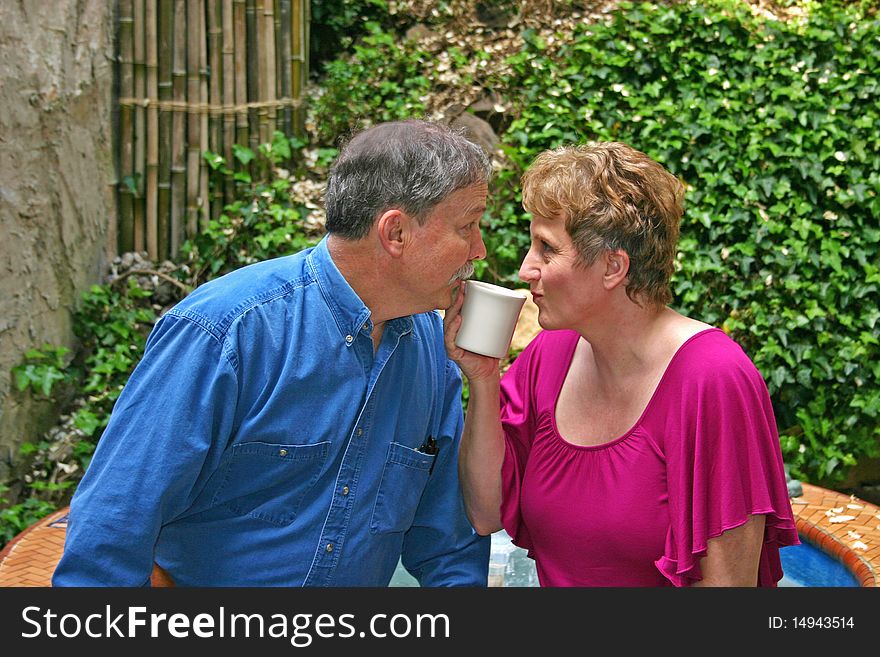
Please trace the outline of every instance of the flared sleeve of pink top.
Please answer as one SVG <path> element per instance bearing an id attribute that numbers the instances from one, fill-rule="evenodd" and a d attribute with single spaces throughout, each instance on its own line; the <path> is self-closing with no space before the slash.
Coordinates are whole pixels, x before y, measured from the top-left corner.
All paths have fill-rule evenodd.
<path id="1" fill-rule="evenodd" d="M 522 519 L 520 505 L 523 478 L 536 430 L 536 416 L 537 412 L 533 384 L 536 380 L 540 363 L 534 356 L 538 347 L 549 333 L 542 330 L 518 356 L 502 378 L 501 385 L 501 420 L 505 442 L 505 455 L 502 468 L 502 493 L 501 516 L 502 524 L 515 545 L 531 551 L 533 546 L 528 530 Z"/>
<path id="2" fill-rule="evenodd" d="M 654 564 L 674 586 L 687 586 L 703 578 L 698 561 L 707 554 L 708 540 L 745 523 L 750 515 L 765 514 L 765 530 L 759 565 L 758 586 L 773 586 L 783 576 L 778 548 L 799 543 L 787 490 L 775 419 L 766 385 L 760 374 L 739 346 L 718 329 L 694 336 L 671 363 L 664 382 L 664 402 L 672 405 L 659 415 L 666 426 L 652 428 L 651 435 L 664 444 L 658 446 L 666 458 L 669 515 L 670 523 L 663 556 Z"/>

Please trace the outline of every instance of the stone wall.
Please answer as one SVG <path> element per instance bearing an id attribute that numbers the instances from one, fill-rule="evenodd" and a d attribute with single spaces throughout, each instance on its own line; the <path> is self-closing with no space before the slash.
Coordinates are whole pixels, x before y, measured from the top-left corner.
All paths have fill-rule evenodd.
<path id="1" fill-rule="evenodd" d="M 115 206 L 113 154 L 114 0 L 5 0 L 0 3 L 0 273 L 0 483 L 8 476 L 21 442 L 36 439 L 54 423 L 60 410 L 53 401 L 37 400 L 16 390 L 10 371 L 28 349 L 48 343 L 73 347 L 72 313 L 81 293 L 97 280 L 115 244 Z"/>

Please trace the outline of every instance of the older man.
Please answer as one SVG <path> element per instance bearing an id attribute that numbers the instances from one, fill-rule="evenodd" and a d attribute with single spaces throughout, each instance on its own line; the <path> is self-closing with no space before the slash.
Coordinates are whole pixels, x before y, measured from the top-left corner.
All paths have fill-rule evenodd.
<path id="1" fill-rule="evenodd" d="M 148 585 L 155 562 L 180 586 L 387 586 L 399 560 L 423 586 L 486 585 L 489 539 L 476 534 L 464 513 L 457 473 L 457 455 L 462 423 L 460 370 L 445 355 L 441 317 L 433 309 L 448 307 L 460 280 L 472 274 L 472 261 L 486 256 L 479 223 L 485 210 L 490 164 L 482 149 L 448 127 L 422 120 L 380 124 L 351 138 L 333 166 L 326 194 L 327 236 L 313 249 L 242 268 L 200 287 L 162 317 L 153 330 L 144 355 L 116 404 L 109 424 L 73 500 L 65 550 L 52 581 L 56 585 Z"/>

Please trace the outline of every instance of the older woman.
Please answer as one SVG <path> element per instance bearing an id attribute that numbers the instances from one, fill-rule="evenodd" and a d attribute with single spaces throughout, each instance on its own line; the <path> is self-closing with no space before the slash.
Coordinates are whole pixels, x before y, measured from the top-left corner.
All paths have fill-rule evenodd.
<path id="1" fill-rule="evenodd" d="M 470 380 L 470 397 L 459 466 L 467 512 L 478 533 L 488 534 L 503 528 L 534 558 L 542 586 L 775 586 L 782 575 L 778 547 L 798 543 L 786 486 L 774 415 L 765 382 L 746 354 L 725 332 L 671 310 L 669 288 L 683 208 L 683 185 L 654 160 L 626 145 L 609 141 L 542 152 L 523 177 L 523 205 L 532 214 L 531 245 L 518 275 L 529 284 L 543 329 L 501 378 L 497 361 L 455 347 L 463 294 L 445 314 L 447 351 Z"/>

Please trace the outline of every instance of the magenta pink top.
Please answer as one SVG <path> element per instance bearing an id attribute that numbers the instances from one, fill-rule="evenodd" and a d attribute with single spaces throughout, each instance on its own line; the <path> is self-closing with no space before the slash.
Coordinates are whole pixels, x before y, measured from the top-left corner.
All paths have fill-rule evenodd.
<path id="1" fill-rule="evenodd" d="M 687 586 L 702 578 L 699 561 L 706 553 L 708 540 L 745 523 L 750 513 L 767 516 L 757 585 L 774 587 L 782 575 L 778 548 L 799 543 L 788 495 L 774 414 L 764 379 L 739 346 L 719 329 L 707 329 L 691 337 L 677 350 L 639 420 L 627 433 L 609 442 L 593 446 L 577 446 L 566 441 L 557 430 L 554 408 L 580 336 L 574 331 L 542 331 L 518 357 L 502 379 L 501 413 L 506 445 L 503 467 L 502 521 L 515 544 L 530 551 L 542 586 Z"/>

